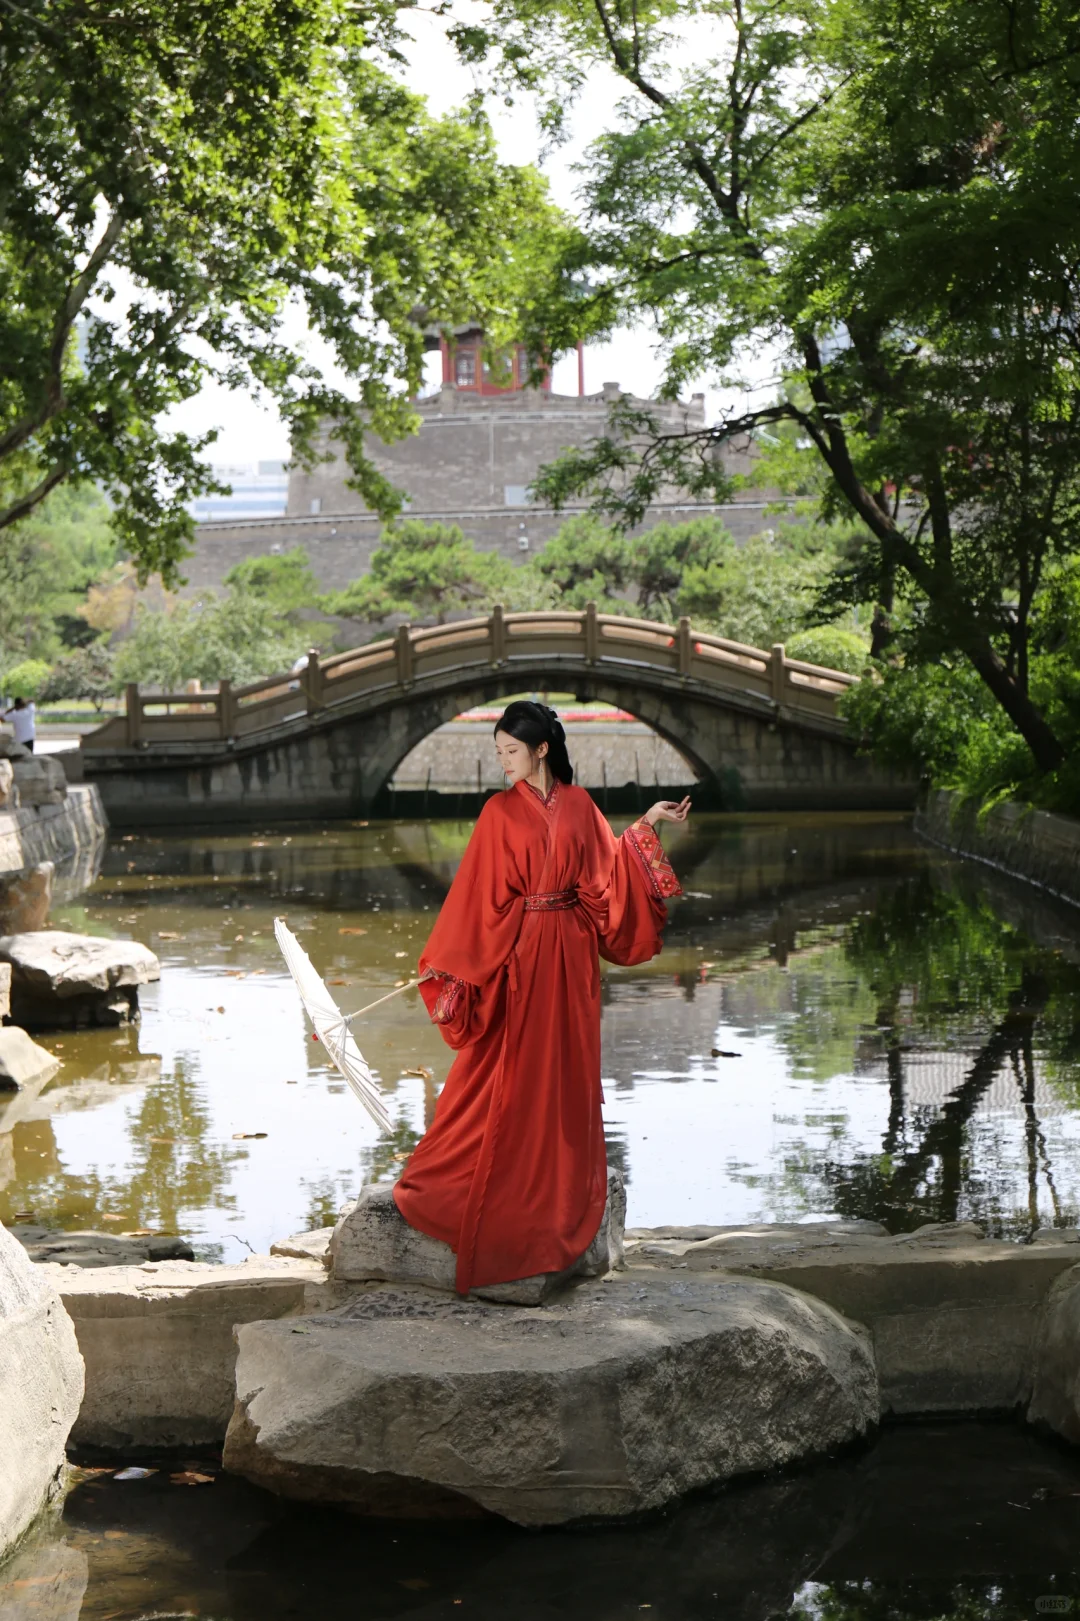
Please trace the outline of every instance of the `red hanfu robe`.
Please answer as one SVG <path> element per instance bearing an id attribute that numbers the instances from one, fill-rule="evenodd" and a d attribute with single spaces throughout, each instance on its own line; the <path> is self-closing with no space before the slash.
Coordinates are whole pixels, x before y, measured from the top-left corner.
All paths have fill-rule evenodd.
<path id="1" fill-rule="evenodd" d="M 682 893 L 653 828 L 642 819 L 617 838 L 585 790 L 556 783 L 547 800 L 522 782 L 486 802 L 420 962 L 421 992 L 448 1045 L 458 1050 L 428 1131 L 414 1151 L 393 1193 L 408 1224 L 452 1246 L 457 1254 L 457 1290 L 565 1269 L 585 1252 L 599 1228 L 606 1198 L 607 1170 L 601 1113 L 599 956 L 625 966 L 646 961 L 659 952 L 667 897 Z"/>

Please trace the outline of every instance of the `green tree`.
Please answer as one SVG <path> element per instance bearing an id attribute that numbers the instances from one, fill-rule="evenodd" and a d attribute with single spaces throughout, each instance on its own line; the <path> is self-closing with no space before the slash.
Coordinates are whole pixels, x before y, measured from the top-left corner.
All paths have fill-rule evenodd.
<path id="1" fill-rule="evenodd" d="M 317 607 L 320 602 L 320 591 L 305 548 L 298 546 L 287 552 L 274 555 L 269 554 L 242 560 L 224 575 L 224 584 L 228 589 L 257 598 L 284 615 L 293 615 L 304 609 Z"/>
<path id="2" fill-rule="evenodd" d="M 217 487 L 201 454 L 208 442 L 165 427 L 162 415 L 212 379 L 274 397 L 302 461 L 321 455 L 320 427 L 331 418 L 364 501 L 382 512 L 397 510 L 399 495 L 363 453 L 367 430 L 391 440 L 416 427 L 409 399 L 421 381 L 423 340 L 416 307 L 433 319 L 483 318 L 495 333 L 520 261 L 544 256 L 551 213 L 536 173 L 499 164 L 485 118 L 477 107 L 436 120 L 397 80 L 396 0 L 351 6 L 340 0 L 149 0 L 136 11 L 107 12 L 78 0 L 31 0 L 3 8 L 0 66 L 0 534 L 21 522 L 60 484 L 96 481 L 110 494 L 115 532 L 144 573 L 156 570 L 171 584 L 193 527 L 186 505 L 193 495 Z M 297 305 L 334 356 L 340 387 L 304 357 L 283 323 Z"/>
<path id="3" fill-rule="evenodd" d="M 95 633 L 80 614 L 88 587 L 99 580 L 116 562 L 118 551 L 108 504 L 94 485 L 56 488 L 27 521 L 0 533 L 0 658 L 18 653 L 51 659 L 63 648 L 93 641 Z"/>
<path id="4" fill-rule="evenodd" d="M 652 411 L 621 402 L 603 439 L 555 464 L 537 483 L 538 494 L 557 501 L 590 490 L 600 509 L 628 524 L 672 481 L 711 498 L 727 486 L 716 452 L 729 439 L 788 422 L 825 471 L 825 512 L 856 519 L 861 541 L 835 602 L 888 603 L 901 583 L 921 612 L 921 656 L 931 663 L 949 649 L 967 659 L 1045 772 L 1060 766 L 1066 747 L 1030 688 L 1031 613 L 1048 563 L 1080 544 L 1080 343 L 1080 216 L 1073 193 L 1080 162 L 1080 49 L 1072 1 L 799 0 L 493 0 L 487 25 L 459 32 L 460 48 L 475 60 L 490 55 L 509 84 L 539 93 L 546 125 L 558 135 L 574 99 L 599 67 L 613 71 L 631 93 L 590 153 L 580 228 L 560 236 L 557 275 L 542 283 L 530 305 L 531 343 L 559 350 L 630 321 L 651 320 L 667 364 L 662 393 L 670 396 L 703 371 L 732 382 L 746 357 L 770 345 L 788 378 L 779 401 L 736 411 L 704 429 L 671 429 Z"/>
<path id="5" fill-rule="evenodd" d="M 135 682 L 164 691 L 177 691 L 193 679 L 212 686 L 224 678 L 240 685 L 287 669 L 307 645 L 305 631 L 284 621 L 271 605 L 251 595 L 233 591 L 226 596 L 182 600 L 164 610 L 137 609 L 134 630 L 116 652 L 114 668 L 118 684 Z"/>
<path id="6" fill-rule="evenodd" d="M 38 699 L 45 704 L 69 700 L 89 699 L 99 713 L 108 698 L 115 695 L 118 686 L 113 657 L 105 644 L 75 648 L 54 664 L 38 691 Z"/>
<path id="7" fill-rule="evenodd" d="M 323 607 L 329 612 L 375 624 L 398 614 L 412 620 L 433 619 L 442 625 L 450 614 L 487 612 L 496 602 L 511 608 L 550 606 L 551 594 L 530 568 L 513 565 L 497 553 L 480 551 L 457 525 L 407 520 L 385 529 L 371 558 L 370 572 L 344 589 L 323 598 Z"/>
<path id="8" fill-rule="evenodd" d="M 642 615 L 671 622 L 682 612 L 681 599 L 684 578 L 688 569 L 708 570 L 711 566 L 729 564 L 734 554 L 734 541 L 723 522 L 716 517 L 705 516 L 682 523 L 659 523 L 635 536 L 630 546 L 631 570 L 637 590 L 637 606 Z"/>
<path id="9" fill-rule="evenodd" d="M 630 604 L 618 598 L 631 582 L 632 557 L 630 543 L 610 526 L 588 513 L 568 519 L 546 545 L 536 561 L 537 572 L 551 585 L 561 607 L 581 610 L 592 600 L 607 612 L 630 613 Z"/>

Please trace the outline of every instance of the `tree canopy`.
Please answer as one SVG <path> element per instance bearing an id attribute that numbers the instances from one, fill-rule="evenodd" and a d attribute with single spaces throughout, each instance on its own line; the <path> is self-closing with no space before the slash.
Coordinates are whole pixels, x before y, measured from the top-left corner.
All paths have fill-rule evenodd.
<path id="1" fill-rule="evenodd" d="M 555 139 L 590 74 L 605 66 L 629 92 L 610 128 L 593 144 L 584 173 L 580 225 L 561 234 L 556 274 L 543 278 L 529 308 L 532 347 L 559 350 L 628 322 L 650 322 L 665 360 L 664 394 L 707 372 L 731 383 L 751 356 L 774 352 L 782 380 L 776 395 L 696 431 L 671 431 L 648 409 L 622 404 L 605 439 L 552 465 L 537 490 L 555 501 L 588 490 L 603 512 L 632 524 L 666 481 L 712 498 L 726 485 L 716 451 L 728 439 L 793 424 L 795 458 L 817 460 L 823 514 L 857 519 L 857 543 L 833 586 L 833 606 L 866 601 L 888 614 L 899 594 L 911 605 L 911 655 L 932 662 L 949 649 L 967 659 L 1045 772 L 1060 766 L 1066 746 L 1030 688 L 1031 611 L 1049 566 L 1080 543 L 1080 213 L 1075 206 L 1075 174 L 1080 171 L 1080 37 L 1073 0 L 787 0 L 493 0 L 488 22 L 456 34 L 465 56 L 493 63 L 506 88 L 535 93 Z"/>
<path id="2" fill-rule="evenodd" d="M 315 456 L 320 422 L 333 418 L 364 501 L 387 514 L 397 509 L 398 495 L 364 455 L 365 431 L 393 438 L 414 427 L 409 398 L 421 381 L 422 338 L 417 309 L 432 319 L 487 318 L 496 332 L 521 261 L 541 258 L 550 209 L 536 173 L 501 164 L 479 107 L 437 119 L 398 80 L 394 0 L 309 0 L 148 0 L 136 9 L 85 5 L 82 0 L 28 0 L 0 11 L 0 538 L 64 482 L 95 482 L 112 499 L 114 531 L 143 574 L 156 569 L 171 584 L 191 531 L 187 500 L 215 486 L 202 454 L 208 442 L 162 426 L 162 415 L 212 378 L 275 398 L 299 458 Z M 337 368 L 319 368 L 291 335 L 306 320 Z"/>

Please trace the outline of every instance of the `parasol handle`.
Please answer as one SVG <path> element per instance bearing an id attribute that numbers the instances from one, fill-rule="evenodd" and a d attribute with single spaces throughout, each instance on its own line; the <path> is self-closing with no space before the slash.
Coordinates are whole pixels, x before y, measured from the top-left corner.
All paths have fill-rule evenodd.
<path id="1" fill-rule="evenodd" d="M 342 1023 L 347 1026 L 363 1015 L 389 1000 L 416 986 L 420 980 L 413 979 L 393 990 L 369 1004 L 342 1018 Z"/>

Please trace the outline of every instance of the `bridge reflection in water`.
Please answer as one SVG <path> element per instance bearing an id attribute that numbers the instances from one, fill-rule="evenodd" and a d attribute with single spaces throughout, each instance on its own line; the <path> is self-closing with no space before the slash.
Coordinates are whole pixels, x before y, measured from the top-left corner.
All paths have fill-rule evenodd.
<path id="1" fill-rule="evenodd" d="M 399 764 L 422 739 L 464 710 L 522 691 L 567 691 L 629 710 L 675 747 L 691 765 L 714 803 L 729 809 L 897 808 L 911 804 L 913 789 L 860 756 L 836 705 L 854 677 L 788 657 L 780 643 L 766 651 L 695 631 L 686 618 L 675 627 L 598 613 L 592 605 L 581 613 L 506 614 L 498 607 L 486 618 L 417 630 L 402 625 L 395 637 L 321 660 L 313 655 L 301 674 L 200 694 L 146 694 L 128 687 L 125 712 L 82 739 L 85 773 L 98 783 L 113 825 L 175 825 L 193 820 L 237 821 L 358 814 L 371 810 Z"/>

